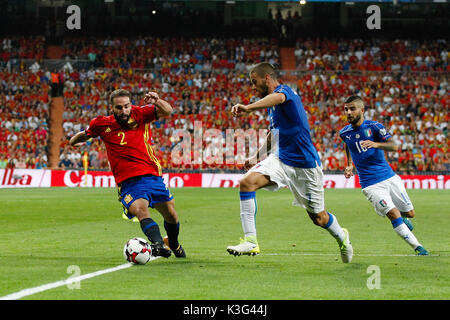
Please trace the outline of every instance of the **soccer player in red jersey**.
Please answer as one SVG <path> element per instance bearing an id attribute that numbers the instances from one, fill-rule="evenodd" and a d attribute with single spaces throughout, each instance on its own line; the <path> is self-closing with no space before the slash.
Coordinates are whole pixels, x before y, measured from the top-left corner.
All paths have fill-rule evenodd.
<path id="1" fill-rule="evenodd" d="M 178 242 L 179 226 L 178 216 L 175 210 L 173 197 L 162 179 L 162 168 L 151 146 L 151 136 L 150 123 L 157 118 L 170 115 L 173 109 L 167 101 L 160 99 L 157 93 L 151 91 L 145 95 L 144 101 L 151 104 L 140 107 L 131 105 L 131 93 L 123 89 L 117 89 L 110 94 L 110 102 L 112 106 L 112 116 L 99 116 L 93 119 L 87 129 L 76 134 L 70 139 L 70 145 L 75 146 L 82 144 L 91 138 L 100 137 L 106 146 L 107 154 L 111 169 L 119 189 L 119 199 L 124 207 L 127 215 L 130 219 L 136 216 L 140 222 L 142 230 L 152 244 L 153 254 L 158 256 L 169 257 L 171 253 L 164 244 L 158 224 L 150 216 L 148 207 L 154 208 L 164 217 L 164 225 L 168 238 L 168 245 L 176 257 L 185 257 L 185 251 Z"/>

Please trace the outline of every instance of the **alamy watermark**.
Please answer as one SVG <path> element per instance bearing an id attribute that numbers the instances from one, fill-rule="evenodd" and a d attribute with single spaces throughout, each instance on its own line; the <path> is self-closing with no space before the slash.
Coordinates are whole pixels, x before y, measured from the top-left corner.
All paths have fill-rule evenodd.
<path id="1" fill-rule="evenodd" d="M 81 29 L 81 10 L 79 6 L 75 5 L 71 5 L 67 7 L 66 12 L 66 13 L 71 15 L 66 19 L 66 25 L 67 29 L 72 30 L 76 29 L 79 30 Z"/>
<path id="2" fill-rule="evenodd" d="M 67 282 L 67 288 L 73 290 L 82 288 L 81 287 L 80 280 L 75 280 L 75 279 L 80 277 L 81 273 L 81 270 L 79 266 L 77 265 L 69 265 L 67 269 L 67 274 L 71 274 L 72 275 L 68 277 Z M 71 281 L 69 280 L 74 279 Z"/>
<path id="3" fill-rule="evenodd" d="M 368 278 L 366 282 L 366 285 L 369 290 L 377 289 L 381 289 L 381 270 L 379 266 L 375 265 L 370 265 L 367 269 L 366 274 L 371 274 Z"/>
<path id="4" fill-rule="evenodd" d="M 381 29 L 381 10 L 379 6 L 377 5 L 371 5 L 366 9 L 366 13 L 371 15 L 367 18 L 366 23 L 366 25 L 369 30 L 377 29 Z"/>
<path id="5" fill-rule="evenodd" d="M 200 165 L 204 163 L 208 165 L 234 164 L 243 165 L 247 160 L 250 164 L 254 164 L 264 159 L 256 156 L 258 154 L 264 156 L 269 151 L 274 152 L 275 148 L 278 144 L 278 130 L 271 130 L 270 146 L 266 143 L 269 132 L 268 129 L 226 129 L 225 131 L 213 128 L 205 129 L 201 121 L 195 121 L 193 131 L 178 129 L 173 132 L 171 139 L 175 144 L 171 151 L 171 162 L 176 165 L 184 164 L 193 165 Z"/>

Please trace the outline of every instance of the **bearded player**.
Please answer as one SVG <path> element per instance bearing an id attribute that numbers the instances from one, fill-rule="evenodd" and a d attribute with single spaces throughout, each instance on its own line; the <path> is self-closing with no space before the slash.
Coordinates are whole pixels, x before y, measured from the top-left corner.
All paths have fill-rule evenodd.
<path id="1" fill-rule="evenodd" d="M 270 124 L 270 132 L 266 143 L 278 144 L 273 152 L 266 158 L 249 169 L 249 163 L 256 162 L 264 146 L 257 153 L 244 167 L 249 170 L 240 182 L 240 216 L 245 238 L 237 245 L 227 247 L 227 251 L 235 256 L 244 255 L 255 255 L 260 253 L 256 235 L 256 226 L 255 222 L 257 209 L 255 192 L 262 188 L 272 191 L 276 191 L 284 187 L 288 187 L 294 196 L 294 205 L 303 206 L 314 224 L 328 231 L 337 241 L 340 249 L 342 261 L 347 264 L 352 261 L 353 249 L 349 239 L 349 232 L 340 226 L 336 216 L 325 209 L 324 199 L 323 176 L 320 159 L 311 139 L 308 121 L 300 96 L 289 87 L 278 82 L 275 68 L 271 64 L 264 62 L 253 67 L 249 74 L 252 87 L 257 93 L 261 99 L 249 105 L 238 104 L 233 106 L 231 111 L 234 116 L 240 116 L 261 109 L 268 109 Z"/>
<path id="2" fill-rule="evenodd" d="M 152 244 L 152 251 L 155 256 L 169 257 L 172 251 L 176 257 L 186 257 L 185 251 L 178 242 L 179 228 L 178 216 L 175 210 L 173 197 L 166 186 L 162 178 L 162 168 L 150 144 L 151 140 L 150 123 L 158 118 L 170 115 L 173 109 L 169 103 L 159 97 L 157 93 L 151 91 L 145 95 L 144 101 L 151 104 L 142 107 L 131 105 L 131 93 L 121 88 L 112 92 L 109 98 L 112 105 L 112 116 L 99 116 L 93 119 L 87 129 L 78 133 L 71 138 L 69 143 L 73 146 L 81 144 L 91 138 L 100 137 L 106 146 L 107 153 L 112 172 L 119 190 L 119 198 L 129 218 L 137 217 L 140 223 L 143 232 Z M 158 225 L 150 216 L 148 206 L 155 209 L 164 217 L 164 227 L 167 233 L 169 250 L 165 245 Z"/>
<path id="3" fill-rule="evenodd" d="M 391 139 L 391 135 L 387 131 L 383 125 L 375 121 L 364 120 L 364 104 L 362 98 L 356 95 L 350 97 L 345 101 L 344 109 L 347 120 L 350 124 L 340 130 L 339 135 L 344 142 L 347 158 L 347 166 L 344 172 L 346 178 L 353 176 L 352 158 L 358 173 L 363 193 L 372 204 L 377 214 L 383 217 L 387 216 L 391 222 L 395 232 L 413 248 L 418 255 L 428 255 L 427 251 L 418 241 L 412 232 L 414 225 L 407 219 L 415 216 L 414 208 L 404 187 L 402 180 L 391 168 L 385 158 L 384 151 L 396 151 L 397 147 Z"/>

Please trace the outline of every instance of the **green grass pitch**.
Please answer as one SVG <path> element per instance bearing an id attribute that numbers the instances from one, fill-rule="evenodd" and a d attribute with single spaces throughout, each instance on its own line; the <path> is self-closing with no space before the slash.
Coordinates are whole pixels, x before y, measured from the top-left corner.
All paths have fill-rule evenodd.
<path id="1" fill-rule="evenodd" d="M 351 264 L 343 264 L 340 259 L 337 243 L 326 231 L 314 225 L 302 208 L 292 206 L 292 196 L 287 189 L 274 193 L 263 190 L 257 192 L 258 209 L 257 226 L 261 255 L 253 257 L 233 257 L 226 252 L 226 246 L 237 244 L 242 233 L 239 215 L 239 198 L 237 189 L 210 189 L 185 188 L 172 190 L 181 224 L 180 240 L 188 255 L 187 259 L 158 259 L 143 266 L 135 266 L 82 281 L 78 290 L 63 286 L 22 298 L 41 300 L 49 299 L 88 300 L 92 299 L 225 300 L 384 299 L 450 299 L 450 283 L 449 192 L 444 190 L 410 190 L 409 194 L 415 206 L 414 233 L 432 255 L 425 257 L 414 256 L 411 248 L 395 234 L 388 219 L 379 217 L 359 190 L 326 190 L 326 208 L 337 216 L 341 225 L 349 230 L 355 254 Z M 0 297 L 22 290 L 66 279 L 72 275 L 66 271 L 71 264 L 78 266 L 82 275 L 124 264 L 122 249 L 128 239 L 136 236 L 143 237 L 139 224 L 123 220 L 115 189 L 51 188 L 47 189 L 1 189 L 0 197 Z M 371 277 L 370 266 L 379 267 L 379 288 L 369 289 L 367 284 Z M 163 235 L 162 217 L 153 209 L 151 215 L 159 224 Z"/>

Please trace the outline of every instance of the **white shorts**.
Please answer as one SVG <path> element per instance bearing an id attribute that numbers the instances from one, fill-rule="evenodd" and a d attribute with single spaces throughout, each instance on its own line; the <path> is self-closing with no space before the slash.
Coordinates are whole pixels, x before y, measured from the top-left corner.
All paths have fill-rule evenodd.
<path id="1" fill-rule="evenodd" d="M 365 188 L 362 191 L 366 197 L 372 204 L 377 214 L 384 217 L 388 212 L 394 208 L 397 208 L 401 212 L 407 212 L 414 209 L 401 179 L 398 175 L 396 175 L 388 179 Z"/>
<path id="2" fill-rule="evenodd" d="M 287 165 L 281 162 L 277 155 L 272 153 L 268 157 L 251 168 L 248 173 L 256 172 L 268 176 L 271 181 L 276 183 L 263 188 L 270 191 L 276 191 L 281 188 L 288 187 L 294 196 L 293 205 L 304 207 L 309 213 L 319 213 L 325 210 L 324 201 L 323 174 L 321 167 L 311 168 L 298 168 Z"/>

